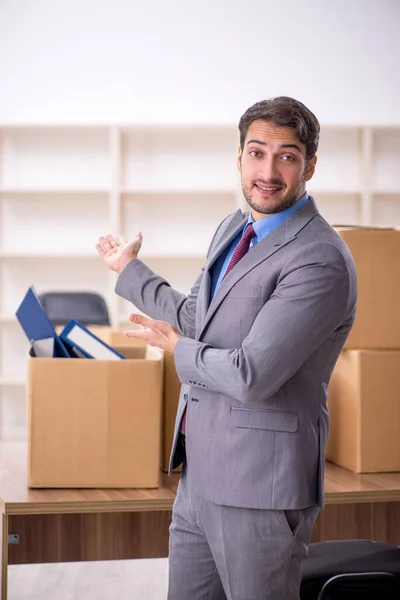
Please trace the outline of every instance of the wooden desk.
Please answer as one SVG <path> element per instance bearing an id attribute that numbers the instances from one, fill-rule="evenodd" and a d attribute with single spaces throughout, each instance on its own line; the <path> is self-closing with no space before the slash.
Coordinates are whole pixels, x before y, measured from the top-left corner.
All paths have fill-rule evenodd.
<path id="1" fill-rule="evenodd" d="M 7 566 L 11 564 L 164 557 L 168 555 L 168 529 L 179 476 L 170 477 L 161 473 L 159 489 L 153 490 L 78 490 L 74 489 L 42 490 L 28 489 L 26 483 L 26 444 L 19 442 L 0 442 L 0 504 L 2 512 L 2 525 L 1 600 L 7 599 Z M 319 516 L 313 532 L 313 541 L 332 539 L 373 539 L 400 544 L 400 473 L 386 474 L 357 475 L 327 462 L 325 480 L 326 508 Z M 8 544 L 8 534 L 19 534 L 19 544 Z"/>

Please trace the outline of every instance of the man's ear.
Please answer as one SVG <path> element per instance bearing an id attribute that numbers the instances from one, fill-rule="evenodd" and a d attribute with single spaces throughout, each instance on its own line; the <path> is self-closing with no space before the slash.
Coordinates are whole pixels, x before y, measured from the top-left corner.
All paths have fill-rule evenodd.
<path id="1" fill-rule="evenodd" d="M 304 179 L 304 181 L 308 181 L 312 178 L 314 174 L 317 161 L 317 155 L 314 155 L 308 162 L 305 172 Z"/>
<path id="2" fill-rule="evenodd" d="M 240 174 L 241 172 L 241 168 L 242 150 L 240 146 L 238 148 L 237 164 L 237 168 L 239 172 Z"/>

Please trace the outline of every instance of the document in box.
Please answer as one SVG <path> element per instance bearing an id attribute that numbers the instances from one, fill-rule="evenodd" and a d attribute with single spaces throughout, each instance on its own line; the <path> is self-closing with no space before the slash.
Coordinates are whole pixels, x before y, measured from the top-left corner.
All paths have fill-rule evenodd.
<path id="1" fill-rule="evenodd" d="M 64 344 L 77 354 L 89 358 L 108 360 L 115 360 L 126 359 L 123 355 L 113 348 L 101 340 L 91 332 L 82 324 L 75 320 L 70 320 L 61 333 L 60 337 Z"/>
<path id="2" fill-rule="evenodd" d="M 46 358 L 52 358 L 54 355 L 54 338 L 46 338 L 39 340 L 33 340 L 32 343 L 33 352 L 35 357 Z"/>

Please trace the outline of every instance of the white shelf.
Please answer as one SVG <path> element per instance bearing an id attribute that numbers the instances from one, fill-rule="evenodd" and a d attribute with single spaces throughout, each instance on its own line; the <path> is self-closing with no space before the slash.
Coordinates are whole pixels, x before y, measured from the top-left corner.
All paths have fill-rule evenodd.
<path id="1" fill-rule="evenodd" d="M 55 260 L 65 259 L 72 260 L 93 260 L 91 259 L 101 260 L 97 254 L 82 253 L 78 254 L 66 253 L 56 253 L 52 254 L 48 253 L 39 253 L 17 252 L 0 252 L 0 259 L 19 260 Z"/>
<path id="2" fill-rule="evenodd" d="M 52 260 L 92 260 L 101 261 L 99 255 L 91 254 L 71 254 L 67 253 L 53 254 L 40 254 L 16 253 L 18 252 L 8 253 L 0 252 L 0 259 L 11 260 Z M 154 259 L 167 261 L 172 260 L 198 260 L 205 259 L 205 252 L 193 252 L 185 253 L 177 251 L 164 253 L 155 251 L 153 252 L 140 253 L 138 257 L 141 260 L 145 261 Z"/>
<path id="3" fill-rule="evenodd" d="M 224 217 L 236 210 L 236 200 L 234 194 L 228 194 L 204 196 L 195 191 L 189 194 L 177 195 L 165 193 L 160 196 L 156 194 L 150 196 L 146 195 L 127 196 L 121 208 L 123 227 L 123 235 L 127 240 L 135 237 L 138 231 L 142 231 L 143 237 L 142 256 L 174 256 L 187 255 L 192 256 L 205 255 L 211 238 L 215 229 Z"/>
<path id="4" fill-rule="evenodd" d="M 9 196 L 3 195 L 1 199 L 0 210 L 0 223 L 1 251 L 6 257 L 32 254 L 36 257 L 51 255 L 57 257 L 69 255 L 78 257 L 97 256 L 95 249 L 95 244 L 99 235 L 109 230 L 109 197 L 105 194 L 49 194 L 30 195 L 18 194 Z"/>
<path id="5" fill-rule="evenodd" d="M 110 278 L 109 273 L 98 256 L 96 260 L 91 259 L 59 258 L 46 257 L 40 260 L 24 260 L 20 258 L 15 260 L 0 259 L 0 313 L 6 316 L 15 314 L 18 307 L 28 288 L 33 284 L 38 294 L 54 291 L 93 291 L 102 295 L 107 301 L 114 296 L 114 285 Z M 1 323 L 0 331 L 6 327 L 12 327 L 15 332 L 15 326 L 8 319 Z"/>
<path id="6" fill-rule="evenodd" d="M 0 377 L 0 386 L 5 387 L 25 387 L 26 385 L 26 381 L 22 379 L 18 378 L 17 378 Z"/>
<path id="7" fill-rule="evenodd" d="M 323 217 L 332 225 L 343 224 L 359 225 L 362 224 L 362 196 L 358 193 L 338 193 L 327 193 L 323 194 L 321 193 L 313 195 Z"/>
<path id="8" fill-rule="evenodd" d="M 3 129 L 2 134 L 1 158 L 2 168 L 1 187 L 12 189 L 27 188 L 31 189 L 52 188 L 106 188 L 110 185 L 109 170 L 110 154 L 108 132 L 108 128 L 89 128 L 85 129 L 77 128 L 23 128 Z"/>
<path id="9" fill-rule="evenodd" d="M 361 146 L 361 129 L 357 127 L 351 128 L 334 127 L 330 128 L 321 127 L 320 140 L 317 155 L 318 159 L 314 176 L 310 182 L 308 187 L 318 189 L 322 189 L 335 190 L 339 188 L 357 191 L 361 189 L 362 171 L 362 158 L 360 150 Z"/>
<path id="10" fill-rule="evenodd" d="M 373 139 L 372 148 L 372 162 L 373 168 L 371 174 L 371 188 L 379 190 L 393 190 L 400 189 L 400 171 L 399 167 L 400 159 L 400 135 L 398 130 L 390 130 L 377 128 L 372 134 Z"/>
<path id="11" fill-rule="evenodd" d="M 148 252 L 144 253 L 139 253 L 138 258 L 144 262 L 149 261 L 187 261 L 206 260 L 206 252 L 202 252 L 196 253 L 197 252 L 184 253 L 180 252 L 170 253 L 155 252 L 153 253 Z"/>
<path id="12" fill-rule="evenodd" d="M 15 314 L 11 314 L 1 313 L 0 316 L 0 323 L 14 323 L 18 325 L 19 327 L 19 323 L 17 319 L 16 318 Z"/>
<path id="13" fill-rule="evenodd" d="M 37 195 L 41 194 L 48 195 L 59 195 L 67 194 L 78 195 L 84 195 L 89 194 L 100 195 L 109 194 L 109 189 L 103 188 L 85 188 L 48 188 L 43 187 L 41 188 L 0 188 L 0 195 Z"/>
<path id="14" fill-rule="evenodd" d="M 122 149 L 121 170 L 121 188 L 149 190 L 203 189 L 234 189 L 236 180 L 237 133 L 235 128 L 222 128 L 216 129 L 203 127 L 194 129 L 193 128 L 144 128 L 136 130 L 123 130 L 121 136 Z"/>
<path id="15" fill-rule="evenodd" d="M 175 195 L 181 197 L 188 195 L 210 196 L 231 195 L 237 193 L 237 186 L 235 186 L 235 181 L 231 186 L 217 188 L 195 186 L 191 188 L 183 187 L 182 188 L 176 187 L 161 187 L 157 188 L 150 185 L 147 187 L 141 187 L 121 188 L 120 193 L 125 200 L 125 196 L 159 196 L 159 197 Z"/>
<path id="16" fill-rule="evenodd" d="M 375 195 L 388 196 L 396 196 L 400 198 L 400 189 L 375 189 L 371 191 L 371 194 Z"/>
<path id="17" fill-rule="evenodd" d="M 329 189 L 327 188 L 323 189 L 319 188 L 317 189 L 313 188 L 312 184 L 307 186 L 307 190 L 309 194 L 313 196 L 318 203 L 318 196 L 326 196 L 326 195 L 334 197 L 346 196 L 350 196 L 361 195 L 362 191 L 358 189 Z"/>
<path id="18" fill-rule="evenodd" d="M 373 196 L 372 215 L 372 224 L 378 226 L 400 226 L 400 190 L 399 193 L 395 195 L 389 194 L 377 194 Z"/>

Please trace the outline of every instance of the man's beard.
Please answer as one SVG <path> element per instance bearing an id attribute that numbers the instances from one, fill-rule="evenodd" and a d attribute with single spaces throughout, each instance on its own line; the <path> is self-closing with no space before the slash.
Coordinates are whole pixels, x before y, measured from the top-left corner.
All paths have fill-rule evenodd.
<path id="1" fill-rule="evenodd" d="M 248 188 L 246 188 L 242 183 L 242 191 L 247 202 L 252 209 L 259 213 L 268 215 L 269 214 L 274 214 L 279 213 L 293 206 L 301 196 L 304 183 L 304 177 L 302 176 L 296 189 L 288 195 L 284 195 L 279 204 L 268 206 L 264 201 L 257 202 L 252 196 Z M 262 182 L 265 187 L 270 186 L 279 185 L 280 187 L 284 187 L 283 182 L 279 182 L 277 180 L 268 182 Z M 269 201 L 267 197 L 265 201 Z"/>

